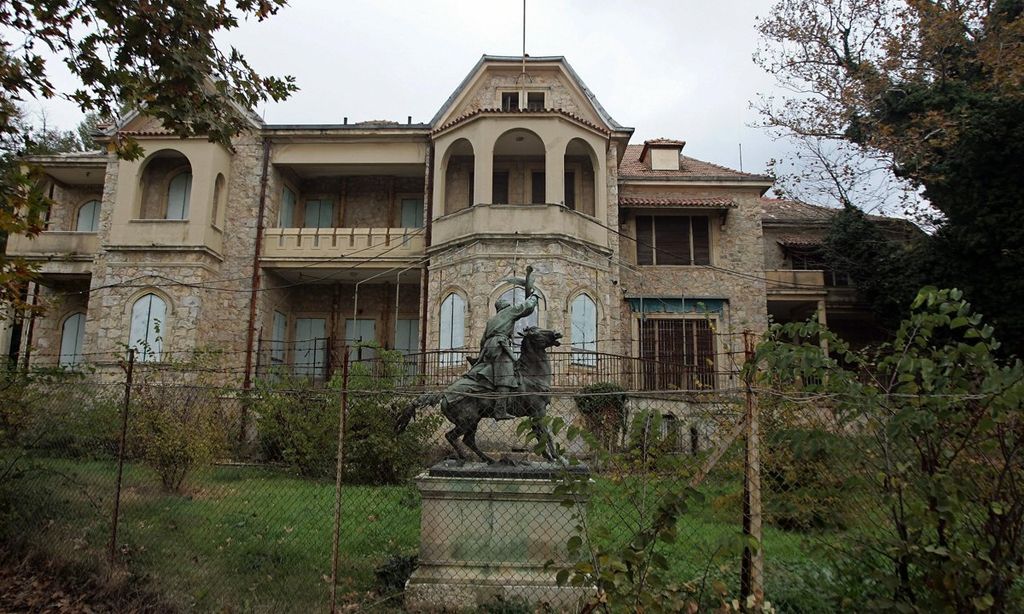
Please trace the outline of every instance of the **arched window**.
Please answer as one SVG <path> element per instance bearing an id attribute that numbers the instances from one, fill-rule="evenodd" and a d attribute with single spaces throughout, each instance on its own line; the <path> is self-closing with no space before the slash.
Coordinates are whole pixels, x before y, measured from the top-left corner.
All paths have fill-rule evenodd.
<path id="1" fill-rule="evenodd" d="M 514 326 L 513 339 L 513 347 L 515 355 L 518 358 L 521 341 L 519 334 L 523 332 L 526 328 L 533 326 L 538 326 L 540 305 L 537 306 L 531 314 L 524 318 L 517 320 Z M 526 299 L 524 287 L 516 286 L 507 290 L 501 294 L 499 298 L 505 300 L 514 305 L 523 303 Z"/>
<path id="2" fill-rule="evenodd" d="M 581 294 L 572 301 L 571 308 L 571 346 L 574 351 L 572 355 L 572 363 L 592 366 L 596 364 L 597 334 L 597 313 L 595 301 L 585 294 Z"/>
<path id="3" fill-rule="evenodd" d="M 130 338 L 129 347 L 136 350 L 136 359 L 142 362 L 155 361 L 160 360 L 162 349 L 162 331 L 165 325 L 166 311 L 166 303 L 156 295 L 151 293 L 143 296 L 135 302 L 132 309 Z"/>
<path id="4" fill-rule="evenodd" d="M 225 179 L 223 174 L 218 173 L 215 182 L 214 189 L 214 193 L 211 222 L 215 226 L 220 227 L 220 213 L 223 208 L 223 201 L 225 198 Z"/>
<path id="5" fill-rule="evenodd" d="M 192 183 L 192 176 L 191 172 L 183 172 L 175 176 L 169 183 L 167 197 L 166 219 L 173 220 L 188 220 L 189 210 L 190 195 Z"/>
<path id="6" fill-rule="evenodd" d="M 444 351 L 465 348 L 465 316 L 466 306 L 465 301 L 459 294 L 451 293 L 442 301 L 440 311 L 440 339 L 439 348 Z M 445 366 L 455 365 L 461 362 L 459 354 L 455 352 L 441 354 L 441 364 Z"/>
<path id="7" fill-rule="evenodd" d="M 100 209 L 100 202 L 97 200 L 91 200 L 82 205 L 78 211 L 75 230 L 78 232 L 96 232 L 98 229 L 98 225 Z"/>
<path id="8" fill-rule="evenodd" d="M 84 339 L 85 321 L 85 313 L 73 313 L 65 319 L 61 332 L 61 345 L 59 363 L 60 367 L 74 367 L 82 362 L 82 347 Z"/>

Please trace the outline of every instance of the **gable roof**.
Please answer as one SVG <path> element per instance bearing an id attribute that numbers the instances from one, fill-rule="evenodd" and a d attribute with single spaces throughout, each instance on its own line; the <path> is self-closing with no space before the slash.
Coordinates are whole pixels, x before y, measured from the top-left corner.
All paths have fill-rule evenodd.
<path id="1" fill-rule="evenodd" d="M 623 157 L 619 165 L 619 178 L 628 180 L 633 179 L 639 180 L 650 179 L 704 179 L 761 182 L 772 182 L 773 178 L 766 176 L 741 172 L 719 165 L 680 155 L 680 168 L 676 170 L 652 170 L 649 165 L 642 160 L 641 156 L 645 145 L 635 144 L 626 147 Z"/>
<path id="2" fill-rule="evenodd" d="M 619 130 L 632 131 L 632 129 L 623 126 L 614 120 L 603 107 L 590 89 L 583 81 L 563 56 L 541 56 L 533 57 L 527 56 L 525 60 L 527 64 L 555 63 L 560 65 L 583 93 L 586 99 L 604 123 L 612 130 Z M 484 54 L 446 100 L 431 120 L 430 124 L 435 127 L 452 108 L 460 96 L 482 70 L 486 64 L 496 64 L 519 65 L 523 62 L 523 56 L 504 56 Z"/>

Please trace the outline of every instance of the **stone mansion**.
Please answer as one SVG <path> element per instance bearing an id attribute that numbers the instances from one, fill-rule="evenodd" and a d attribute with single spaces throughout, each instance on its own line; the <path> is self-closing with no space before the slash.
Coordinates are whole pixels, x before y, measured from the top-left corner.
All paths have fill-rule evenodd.
<path id="1" fill-rule="evenodd" d="M 428 123 L 372 122 L 333 124 L 268 125 L 253 117 L 251 130 L 238 136 L 232 151 L 201 138 L 179 139 L 143 114 L 131 115 L 100 138 L 129 134 L 146 150 L 142 159 L 127 162 L 105 152 L 36 157 L 54 204 L 40 236 L 9 238 L 7 253 L 38 265 L 39 276 L 27 289 L 28 300 L 46 305 L 43 315 L 8 319 L 3 339 L 9 357 L 23 364 L 72 366 L 82 362 L 107 362 L 132 345 L 144 361 L 163 361 L 199 348 L 217 348 L 247 381 L 263 366 L 277 364 L 318 378 L 345 349 L 369 342 L 405 352 L 474 350 L 496 298 L 516 296 L 509 278 L 534 265 L 542 305 L 527 323 L 561 331 L 583 368 L 597 355 L 630 356 L 686 365 L 650 385 L 671 389 L 721 385 L 720 376 L 735 369 L 719 357 L 743 350 L 740 330 L 763 331 L 770 321 L 819 317 L 833 326 L 860 330 L 865 316 L 851 292 L 813 256 L 829 211 L 820 207 L 763 198 L 773 179 L 688 158 L 682 140 L 660 139 L 631 144 L 632 129 L 614 120 L 563 57 L 530 57 L 513 57 L 483 56 Z"/>

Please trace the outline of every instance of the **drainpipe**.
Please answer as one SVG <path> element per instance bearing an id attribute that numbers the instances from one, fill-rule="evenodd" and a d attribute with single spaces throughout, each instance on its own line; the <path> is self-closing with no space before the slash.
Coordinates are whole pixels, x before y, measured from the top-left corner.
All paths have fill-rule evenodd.
<path id="1" fill-rule="evenodd" d="M 427 155 L 427 171 L 425 183 L 425 201 L 426 205 L 425 240 L 425 249 L 429 249 L 431 245 L 433 209 L 432 190 L 433 186 L 434 164 L 435 146 L 431 140 Z M 421 305 L 420 350 L 422 354 L 426 352 L 427 336 L 428 290 L 429 258 L 421 273 Z"/>
<path id="2" fill-rule="evenodd" d="M 264 137 L 259 201 L 256 234 L 252 265 L 251 289 L 245 358 L 245 367 L 243 388 L 247 390 L 252 387 L 253 346 L 255 338 L 257 302 L 261 284 L 260 263 L 262 248 L 268 179 L 269 157 L 271 143 L 268 137 Z M 239 437 L 240 441 L 244 440 L 247 420 L 247 407 L 243 402 Z"/>

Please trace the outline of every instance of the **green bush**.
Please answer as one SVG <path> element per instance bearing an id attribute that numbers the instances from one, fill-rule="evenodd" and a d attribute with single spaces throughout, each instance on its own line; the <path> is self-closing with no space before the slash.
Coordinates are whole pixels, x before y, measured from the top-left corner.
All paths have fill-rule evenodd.
<path id="1" fill-rule="evenodd" d="M 851 495 L 854 490 L 853 475 L 845 471 L 851 452 L 849 438 L 843 438 L 821 431 L 797 429 L 785 429 L 768 433 L 763 441 L 762 478 L 765 491 L 765 518 L 768 523 L 785 530 L 846 529 L 851 521 Z"/>
<path id="2" fill-rule="evenodd" d="M 340 405 L 337 390 L 314 388 L 309 380 L 297 377 L 283 376 L 270 381 L 259 381 L 253 406 L 262 456 L 265 461 L 282 463 L 297 470 L 302 476 L 321 477 L 333 474 L 336 461 L 336 446 Z"/>
<path id="3" fill-rule="evenodd" d="M 347 414 L 345 444 L 346 466 L 345 480 L 350 483 L 369 484 L 393 484 L 405 481 L 424 465 L 439 418 L 435 416 L 421 417 L 400 433 L 398 426 L 405 411 L 404 397 L 395 394 L 396 382 L 407 380 L 401 353 L 378 349 L 378 360 L 353 363 L 348 383 Z M 336 464 L 338 423 L 343 383 L 341 376 L 334 376 L 326 388 L 314 388 L 313 383 L 304 378 L 282 377 L 260 383 L 253 405 L 262 453 L 265 460 L 284 463 L 304 475 L 315 477 L 328 477 L 334 475 Z"/>
<path id="4" fill-rule="evenodd" d="M 586 428 L 595 436 L 600 444 L 605 450 L 610 451 L 614 449 L 621 433 L 625 430 L 627 422 L 626 395 L 623 386 L 610 382 L 600 382 L 582 388 L 574 397 L 575 402 L 578 410 L 583 417 Z"/>
<path id="5" fill-rule="evenodd" d="M 210 389 L 200 386 L 166 385 L 144 384 L 134 389 L 130 420 L 130 452 L 157 472 L 165 490 L 179 492 L 189 472 L 198 466 L 207 464 L 226 447 L 227 437 L 225 422 L 219 412 L 219 399 Z"/>

